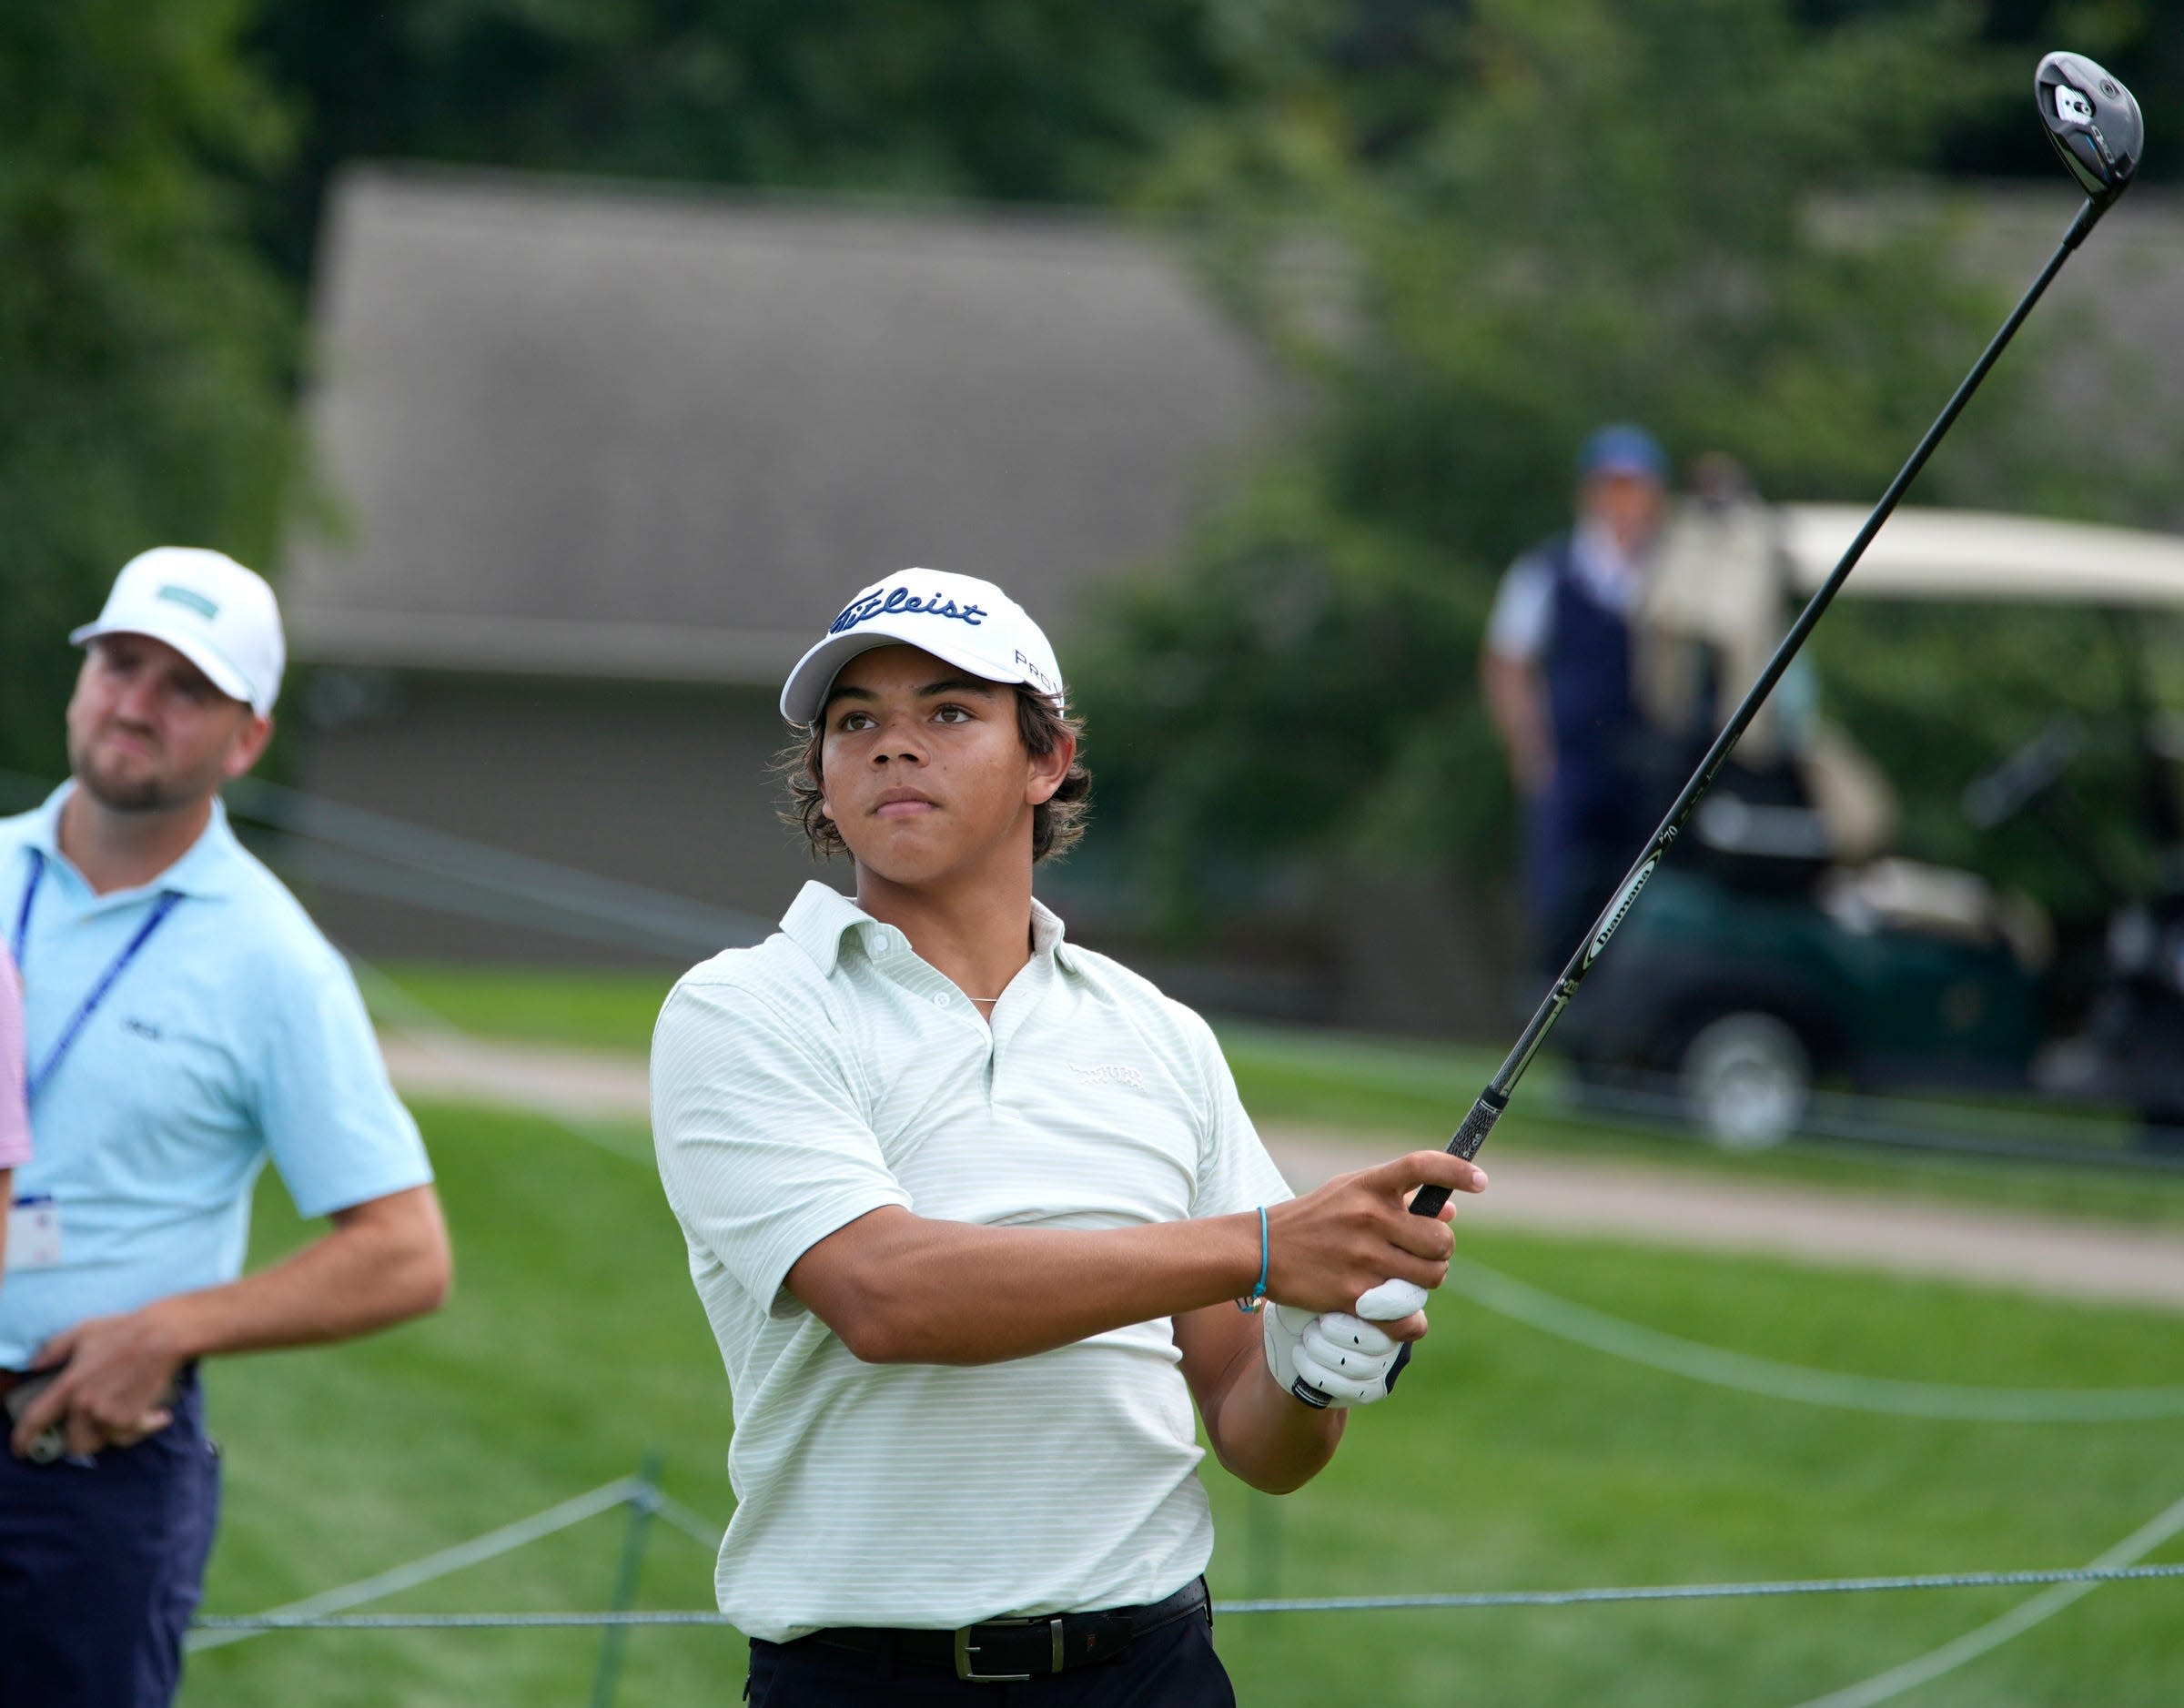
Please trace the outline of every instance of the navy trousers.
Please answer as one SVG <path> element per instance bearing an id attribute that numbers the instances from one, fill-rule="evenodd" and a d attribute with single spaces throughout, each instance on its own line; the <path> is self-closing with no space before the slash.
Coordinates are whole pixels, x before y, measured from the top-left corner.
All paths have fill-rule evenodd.
<path id="1" fill-rule="evenodd" d="M 939 1708 L 964 1703 L 971 1708 L 1237 1708 L 1234 1690 L 1212 1643 L 1210 1612 L 1202 1611 L 1138 1638 L 1115 1661 L 1021 1682 L 983 1683 L 962 1681 L 937 1667 L 895 1663 L 889 1658 L 804 1641 L 783 1645 L 754 1639 L 745 1696 L 752 1708 Z"/>
<path id="2" fill-rule="evenodd" d="M 0 1708 L 167 1708 L 179 1685 L 182 1639 L 196 1608 L 217 1522 L 219 1491 L 217 1453 L 203 1427 L 201 1391 L 192 1370 L 179 1387 L 169 1428 L 130 1448 L 107 1450 L 87 1463 L 28 1464 L 0 1449 Z"/>

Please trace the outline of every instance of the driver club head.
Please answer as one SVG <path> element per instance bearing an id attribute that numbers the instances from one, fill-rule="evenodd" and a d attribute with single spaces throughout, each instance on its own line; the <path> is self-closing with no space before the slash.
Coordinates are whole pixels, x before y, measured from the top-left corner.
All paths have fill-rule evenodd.
<path id="1" fill-rule="evenodd" d="M 2042 58 L 2036 75 L 2036 100 L 2052 145 L 2091 200 L 2104 209 L 2127 189 L 2137 173 L 2143 144 L 2143 123 L 2138 106 L 2128 90 L 2098 65 L 2083 56 L 2057 51 Z"/>

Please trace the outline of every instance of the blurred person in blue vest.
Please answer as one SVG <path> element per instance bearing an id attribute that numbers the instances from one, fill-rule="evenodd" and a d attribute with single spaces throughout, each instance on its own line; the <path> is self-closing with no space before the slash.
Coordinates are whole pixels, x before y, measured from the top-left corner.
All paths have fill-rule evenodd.
<path id="1" fill-rule="evenodd" d="M 1633 632 L 1668 510 L 1668 461 L 1658 442 L 1640 426 L 1616 422 L 1587 438 L 1579 455 L 1575 526 L 1537 545 L 1510 567 L 1499 589 L 1485 634 L 1482 676 L 1488 711 L 1525 809 L 1524 892 L 1533 951 L 1549 965 L 1559 968 L 1643 846 L 1673 795 L 1658 789 L 1660 747 L 1639 703 Z"/>
<path id="2" fill-rule="evenodd" d="M 236 841 L 217 794 L 265 751 L 286 653 L 277 603 L 262 579 L 214 551 L 159 547 L 125 565 L 99 618 L 70 637 L 87 650 L 65 720 L 71 777 L 36 811 L 0 821 L 0 926 L 25 982 L 26 1097 L 35 1149 L 15 1174 L 0 1313 L 0 1393 L 7 1406 L 10 1451 L 0 1455 L 0 1704 L 150 1708 L 172 1699 L 217 1515 L 218 1459 L 205 1425 L 197 1363 L 208 1355 L 340 1340 L 436 1308 L 450 1275 L 445 1231 L 417 1127 L 394 1096 L 352 975 L 290 894 Z M 331 1218 L 331 1229 L 278 1262 L 243 1276 L 252 1187 L 270 1157 L 303 1216 Z"/>

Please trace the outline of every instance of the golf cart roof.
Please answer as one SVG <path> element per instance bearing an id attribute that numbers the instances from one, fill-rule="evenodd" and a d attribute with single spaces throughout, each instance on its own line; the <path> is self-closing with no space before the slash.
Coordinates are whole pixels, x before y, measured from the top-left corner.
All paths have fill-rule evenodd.
<path id="1" fill-rule="evenodd" d="M 2184 610 L 2184 537 L 2140 530 L 2006 514 L 1900 507 L 1885 524 L 1843 587 L 1853 597 L 2066 603 L 2079 606 Z M 1807 594 L 1826 580 L 1869 511 L 1855 506 L 1786 505 L 1778 511 L 1797 591 Z"/>

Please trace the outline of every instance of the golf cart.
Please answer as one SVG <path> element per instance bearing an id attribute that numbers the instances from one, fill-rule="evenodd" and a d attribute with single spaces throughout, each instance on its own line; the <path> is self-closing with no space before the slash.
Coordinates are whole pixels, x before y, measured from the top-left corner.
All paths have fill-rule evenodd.
<path id="1" fill-rule="evenodd" d="M 1855 1093 L 2020 1091 L 2135 1112 L 2152 1143 L 2184 1143 L 2184 820 L 2177 796 L 2175 719 L 2157 715 L 2143 640 L 2147 613 L 2184 613 L 2184 538 L 2016 517 L 1905 509 L 1886 523 L 1842 591 L 1850 600 L 2091 607 L 2127 614 L 2116 711 L 2139 745 L 2142 821 L 2151 845 L 2166 854 L 2165 876 L 2149 890 L 2080 859 L 2106 890 L 2106 928 L 2074 970 L 2057 961 L 2048 920 L 2028 899 L 2004 896 L 1980 876 L 1874 853 L 1846 861 L 1813 792 L 1785 768 L 1724 773 L 1597 966 L 1556 1037 L 1582 1086 L 1673 1097 L 1711 1138 L 1732 1148 L 1767 1146 L 1798 1128 L 1818 1080 L 1838 1081 Z M 2068 839 L 2068 814 L 2056 810 L 2057 786 L 2087 744 L 2082 726 L 2060 718 L 1966 791 L 1966 813 L 1984 829 L 2028 814 Z M 1801 600 L 1825 578 L 1865 517 L 1847 508 L 1807 506 L 1776 511 L 1789 591 Z"/>

